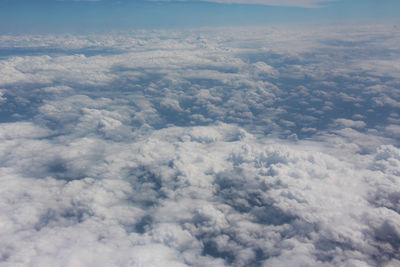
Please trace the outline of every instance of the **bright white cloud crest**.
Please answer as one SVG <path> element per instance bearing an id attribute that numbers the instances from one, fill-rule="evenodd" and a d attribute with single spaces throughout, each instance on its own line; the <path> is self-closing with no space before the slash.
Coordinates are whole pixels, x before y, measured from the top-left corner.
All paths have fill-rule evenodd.
<path id="1" fill-rule="evenodd" d="M 377 266 L 396 266 L 400 264 L 400 192 L 399 107 L 400 97 L 398 71 L 399 50 L 389 45 L 400 40 L 400 32 L 384 26 L 309 30 L 303 29 L 224 29 L 189 32 L 137 32 L 121 35 L 81 36 L 0 36 L 0 83 L 1 100 L 0 147 L 0 266 Z M 32 50 L 32 56 L 22 56 L 16 46 Z"/>

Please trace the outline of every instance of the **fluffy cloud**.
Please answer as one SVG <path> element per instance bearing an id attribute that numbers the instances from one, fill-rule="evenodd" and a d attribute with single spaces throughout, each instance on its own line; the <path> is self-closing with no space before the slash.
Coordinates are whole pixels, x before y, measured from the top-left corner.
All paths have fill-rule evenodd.
<path id="1" fill-rule="evenodd" d="M 0 113 L 0 260 L 7 266 L 276 266 L 296 265 L 319 266 L 395 266 L 399 264 L 400 216 L 400 166 L 398 102 L 400 81 L 385 56 L 388 52 L 395 58 L 400 52 L 389 45 L 399 34 L 382 26 L 369 27 L 344 28 L 331 32 L 324 28 L 312 31 L 283 29 L 211 29 L 192 32 L 138 32 L 133 34 L 90 36 L 1 36 L 3 47 L 36 47 L 37 55 L 11 54 L 0 59 Z M 385 57 L 384 72 L 381 57 Z"/>

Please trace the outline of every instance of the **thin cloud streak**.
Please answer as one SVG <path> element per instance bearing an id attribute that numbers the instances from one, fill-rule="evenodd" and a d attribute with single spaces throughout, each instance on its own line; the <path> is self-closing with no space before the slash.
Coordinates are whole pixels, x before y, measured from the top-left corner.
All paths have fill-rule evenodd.
<path id="1" fill-rule="evenodd" d="M 255 4 L 259 5 L 282 6 L 293 7 L 314 8 L 319 8 L 324 7 L 324 5 L 330 2 L 344 1 L 342 0 L 201 0 L 199 1 L 210 2 L 225 4 Z M 178 0 L 181 2 L 191 1 L 189 0 Z M 160 1 L 171 1 L 169 0 L 159 0 Z M 157 0 L 153 0 L 153 1 L 157 1 Z"/>

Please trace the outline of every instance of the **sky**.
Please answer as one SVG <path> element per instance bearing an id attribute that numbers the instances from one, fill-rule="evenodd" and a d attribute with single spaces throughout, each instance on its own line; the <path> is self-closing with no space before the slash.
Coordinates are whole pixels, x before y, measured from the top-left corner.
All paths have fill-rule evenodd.
<path id="1" fill-rule="evenodd" d="M 354 1 L 280 0 L 250 0 L 241 0 L 236 3 L 179 1 L 36 1 L 0 0 L 0 267 L 17 266 L 43 267 L 130 266 L 225 267 L 306 266 L 329 267 L 400 266 L 400 27 L 397 20 L 398 1 Z"/>
<path id="2" fill-rule="evenodd" d="M 312 23 L 345 23 L 350 20 L 354 21 L 373 20 L 393 20 L 398 22 L 399 1 L 393 0 L 344 0 L 338 1 L 296 0 L 274 1 L 270 0 L 240 1 L 157 1 L 137 0 L 133 1 L 123 0 L 79 1 L 36 0 L 0 0 L 0 31 L 4 33 L 21 32 L 83 32 L 140 28 L 174 28 L 207 26 L 274 25 L 274 24 L 307 22 Z"/>

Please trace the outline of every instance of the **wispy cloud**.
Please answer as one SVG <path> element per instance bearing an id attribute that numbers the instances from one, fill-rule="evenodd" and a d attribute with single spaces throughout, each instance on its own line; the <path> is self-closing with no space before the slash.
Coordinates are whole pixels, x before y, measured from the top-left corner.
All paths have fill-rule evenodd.
<path id="1" fill-rule="evenodd" d="M 202 1 L 207 2 L 211 2 L 227 4 L 257 4 L 262 5 L 281 6 L 298 7 L 311 8 L 315 8 L 322 7 L 329 2 L 342 1 L 344 0 L 199 0 Z M 174 1 L 172 0 L 152 0 L 155 1 Z M 182 2 L 187 1 L 192 1 L 190 0 L 177 0 Z"/>

